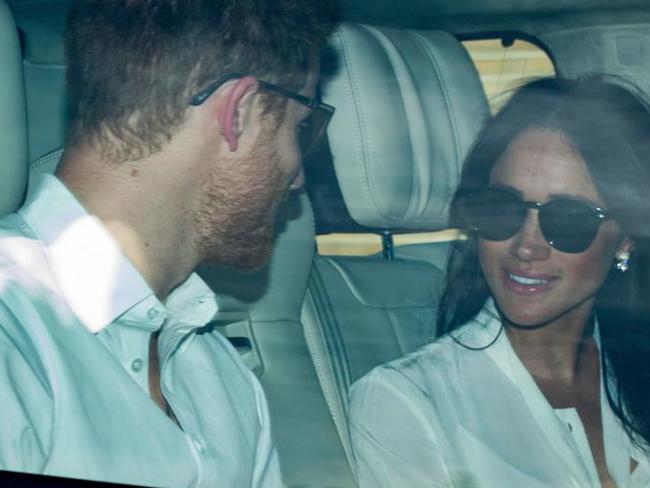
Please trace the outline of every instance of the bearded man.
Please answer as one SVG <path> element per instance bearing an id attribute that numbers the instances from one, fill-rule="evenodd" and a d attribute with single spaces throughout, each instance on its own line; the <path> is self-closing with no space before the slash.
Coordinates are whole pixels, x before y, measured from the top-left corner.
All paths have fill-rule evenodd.
<path id="1" fill-rule="evenodd" d="M 297 0 L 81 0 L 72 5 L 65 37 L 70 123 L 65 149 L 56 175 L 43 177 L 22 207 L 0 222 L 0 469 L 155 486 L 237 487 L 281 486 L 277 455 L 272 443 L 265 396 L 258 382 L 226 340 L 208 325 L 218 312 L 214 294 L 192 270 L 204 261 L 251 270 L 264 266 L 270 256 L 275 212 L 287 191 L 302 186 L 301 158 L 326 127 L 334 109 L 315 100 L 319 49 L 335 25 L 335 10 L 323 1 Z"/>

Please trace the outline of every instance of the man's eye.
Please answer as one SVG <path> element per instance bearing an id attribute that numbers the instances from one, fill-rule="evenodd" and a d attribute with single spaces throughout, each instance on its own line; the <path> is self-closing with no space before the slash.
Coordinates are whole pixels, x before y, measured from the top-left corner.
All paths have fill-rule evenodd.
<path id="1" fill-rule="evenodd" d="M 301 151 L 305 152 L 312 141 L 313 128 L 313 124 L 312 117 L 306 117 L 298 123 L 296 132 L 297 136 L 298 142 L 301 148 Z"/>
<path id="2" fill-rule="evenodd" d="M 307 132 L 312 129 L 312 118 L 310 117 L 306 117 L 300 121 L 298 125 L 298 130 L 302 132 L 302 131 Z"/>

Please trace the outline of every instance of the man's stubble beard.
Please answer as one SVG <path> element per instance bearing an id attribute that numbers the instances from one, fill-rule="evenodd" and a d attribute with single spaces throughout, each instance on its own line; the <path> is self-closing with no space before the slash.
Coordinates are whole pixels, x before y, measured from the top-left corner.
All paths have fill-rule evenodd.
<path id="1" fill-rule="evenodd" d="M 260 153 L 249 158 L 229 161 L 220 172 L 216 170 L 204 182 L 201 189 L 201 202 L 194 218 L 197 239 L 196 246 L 203 263 L 225 265 L 244 271 L 254 271 L 263 267 L 269 260 L 272 250 L 275 216 L 283 195 L 286 191 L 286 181 L 280 168 L 278 155 L 268 148 L 272 145 L 261 143 Z"/>

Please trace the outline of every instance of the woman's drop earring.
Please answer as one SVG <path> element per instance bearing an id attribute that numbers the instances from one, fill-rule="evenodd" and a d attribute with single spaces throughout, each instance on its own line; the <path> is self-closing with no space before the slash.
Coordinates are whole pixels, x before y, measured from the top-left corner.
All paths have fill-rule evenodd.
<path id="1" fill-rule="evenodd" d="M 616 269 L 624 274 L 629 269 L 629 265 L 630 253 L 627 251 L 618 251 L 615 256 L 616 261 L 615 266 Z"/>

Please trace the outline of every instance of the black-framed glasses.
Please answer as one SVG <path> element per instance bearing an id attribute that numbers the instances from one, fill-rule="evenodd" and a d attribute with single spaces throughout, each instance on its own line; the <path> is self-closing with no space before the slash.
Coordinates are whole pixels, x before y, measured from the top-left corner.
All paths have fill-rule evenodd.
<path id="1" fill-rule="evenodd" d="M 579 253 L 588 249 L 593 242 L 602 223 L 611 218 L 605 210 L 578 200 L 563 198 L 554 199 L 545 203 L 526 201 L 513 192 L 503 189 L 488 188 L 482 191 L 461 196 L 458 201 L 459 216 L 464 226 L 482 238 L 493 241 L 503 241 L 515 235 L 524 223 L 529 209 L 539 211 L 539 226 L 545 240 L 557 250 L 566 253 Z"/>
<path id="2" fill-rule="evenodd" d="M 291 99 L 311 109 L 309 115 L 302 120 L 298 126 L 298 142 L 303 157 L 309 153 L 313 148 L 325 131 L 335 111 L 333 106 L 326 104 L 315 98 L 310 98 L 279 86 L 258 79 L 258 84 L 261 89 L 282 95 Z M 229 81 L 242 78 L 248 75 L 238 72 L 234 72 L 225 75 L 209 85 L 191 98 L 190 105 L 195 106 L 200 106 L 217 90 L 224 84 Z"/>

